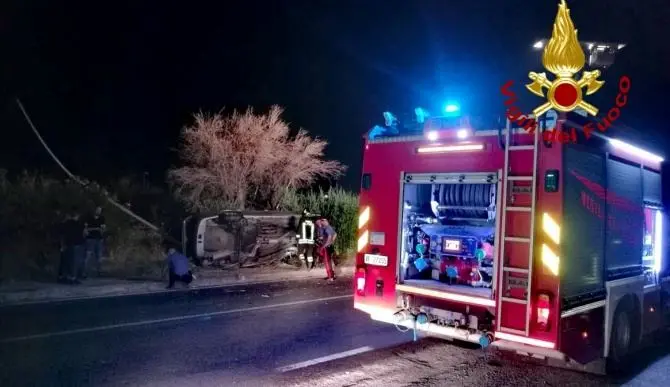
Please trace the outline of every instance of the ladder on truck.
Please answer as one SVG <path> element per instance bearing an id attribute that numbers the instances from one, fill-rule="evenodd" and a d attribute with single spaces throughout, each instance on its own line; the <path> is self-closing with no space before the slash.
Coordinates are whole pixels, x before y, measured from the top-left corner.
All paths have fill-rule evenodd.
<path id="1" fill-rule="evenodd" d="M 504 142 L 504 159 L 502 213 L 500 253 L 499 258 L 501 262 L 499 276 L 500 285 L 497 298 L 496 318 L 497 322 L 496 326 L 498 331 L 525 336 L 529 335 L 531 316 L 531 293 L 534 247 L 534 233 L 537 191 L 537 168 L 541 131 L 539 125 L 533 133 L 533 145 L 512 145 L 512 126 L 509 118 L 507 121 Z M 523 175 L 518 172 L 512 171 L 513 160 L 524 154 L 528 157 L 528 152 L 532 152 L 532 174 Z M 513 196 L 513 187 L 516 182 L 529 182 L 522 188 L 530 187 L 529 192 L 521 192 L 519 196 L 527 193 L 530 197 L 530 203 L 515 206 L 510 200 Z M 507 226 L 508 220 L 522 220 L 521 217 L 530 217 L 524 222 L 513 222 L 517 224 L 528 224 L 529 228 L 525 234 L 518 230 L 511 236 Z M 510 262 L 508 250 L 510 245 L 516 245 L 512 252 L 516 252 L 513 266 Z M 518 323 L 522 308 L 524 311 L 522 324 Z M 513 286 L 516 290 L 515 297 L 510 294 Z M 517 295 L 523 288 L 525 282 L 525 289 L 522 296 Z M 520 251 L 526 251 L 526 256 L 521 256 Z M 520 136 L 532 136 L 524 133 Z M 505 309 L 509 313 L 502 313 Z"/>

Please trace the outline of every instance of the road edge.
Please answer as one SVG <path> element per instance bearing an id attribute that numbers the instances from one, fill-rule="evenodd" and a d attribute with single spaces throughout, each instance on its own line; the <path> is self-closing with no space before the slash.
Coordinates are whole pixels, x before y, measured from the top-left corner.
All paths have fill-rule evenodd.
<path id="1" fill-rule="evenodd" d="M 189 287 L 173 289 L 151 290 L 144 290 L 140 289 L 127 291 L 120 291 L 116 293 L 111 293 L 85 296 L 77 295 L 57 297 L 50 298 L 46 297 L 40 299 L 28 300 L 20 300 L 14 301 L 10 299 L 9 300 L 0 295 L 0 308 L 27 305 L 46 304 L 72 301 L 139 296 L 173 293 L 183 293 L 195 291 L 241 286 L 250 286 L 260 284 L 283 282 L 303 281 L 311 279 L 318 280 L 313 273 L 305 272 L 303 276 L 301 274 L 289 276 L 285 275 L 274 278 L 260 279 L 256 279 L 252 276 L 239 280 L 227 280 L 219 284 L 211 284 L 199 286 L 195 285 Z M 354 275 L 354 266 L 339 267 L 338 273 L 340 277 L 349 278 Z"/>

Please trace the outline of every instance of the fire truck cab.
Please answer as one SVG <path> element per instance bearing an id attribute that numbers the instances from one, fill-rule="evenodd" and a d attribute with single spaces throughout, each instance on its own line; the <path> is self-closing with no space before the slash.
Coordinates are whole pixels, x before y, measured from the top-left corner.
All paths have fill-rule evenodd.
<path id="1" fill-rule="evenodd" d="M 619 140 L 597 134 L 579 143 L 544 142 L 543 130 L 578 130 L 582 127 L 561 117 L 552 128 L 540 128 L 530 133 L 507 122 L 506 128 L 487 130 L 475 129 L 459 118 L 427 118 L 422 132 L 414 135 L 365 138 L 356 265 L 354 307 L 370 315 L 372 319 L 402 326 L 433 336 L 467 341 L 526 354 L 587 371 L 602 371 L 606 359 L 619 364 L 631 355 L 644 336 L 668 324 L 670 277 L 663 253 L 663 212 L 661 196 L 661 157 Z"/>

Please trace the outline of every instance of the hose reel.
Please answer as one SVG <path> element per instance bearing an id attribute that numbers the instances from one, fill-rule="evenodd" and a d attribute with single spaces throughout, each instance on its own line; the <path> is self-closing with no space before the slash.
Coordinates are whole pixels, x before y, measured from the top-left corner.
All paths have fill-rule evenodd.
<path id="1" fill-rule="evenodd" d="M 432 191 L 436 194 L 439 204 L 438 209 L 441 216 L 447 217 L 453 219 L 480 219 L 487 220 L 491 217 L 489 213 L 491 206 L 495 204 L 495 184 L 439 184 L 439 190 L 436 186 Z"/>

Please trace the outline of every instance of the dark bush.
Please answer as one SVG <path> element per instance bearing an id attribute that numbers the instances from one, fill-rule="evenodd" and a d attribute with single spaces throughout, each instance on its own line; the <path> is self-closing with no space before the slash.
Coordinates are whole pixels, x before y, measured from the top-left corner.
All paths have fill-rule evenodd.
<path id="1" fill-rule="evenodd" d="M 358 200 L 358 195 L 338 187 L 326 191 L 322 190 L 303 193 L 292 191 L 285 196 L 281 206 L 284 210 L 296 212 L 300 212 L 304 209 L 317 214 L 327 217 L 331 224 L 335 229 L 338 235 L 335 246 L 339 256 L 344 257 L 351 257 L 355 251 L 356 235 L 357 230 Z"/>
<path id="2" fill-rule="evenodd" d="M 160 235 L 143 227 L 113 206 L 107 204 L 105 197 L 108 193 L 99 185 L 92 183 L 85 189 L 77 183 L 69 180 L 59 180 L 25 172 L 15 179 L 9 180 L 5 171 L 0 171 L 0 279 L 53 279 L 56 275 L 60 253 L 57 227 L 69 210 L 75 208 L 83 214 L 90 214 L 98 204 L 103 207 L 108 229 L 107 248 L 108 257 L 103 263 L 103 271 L 107 271 L 111 274 L 123 277 L 149 276 L 154 277 L 160 269 L 157 262 L 161 260 Z M 159 216 L 148 219 L 153 222 L 159 221 Z M 123 201 L 133 201 L 130 196 Z"/>

